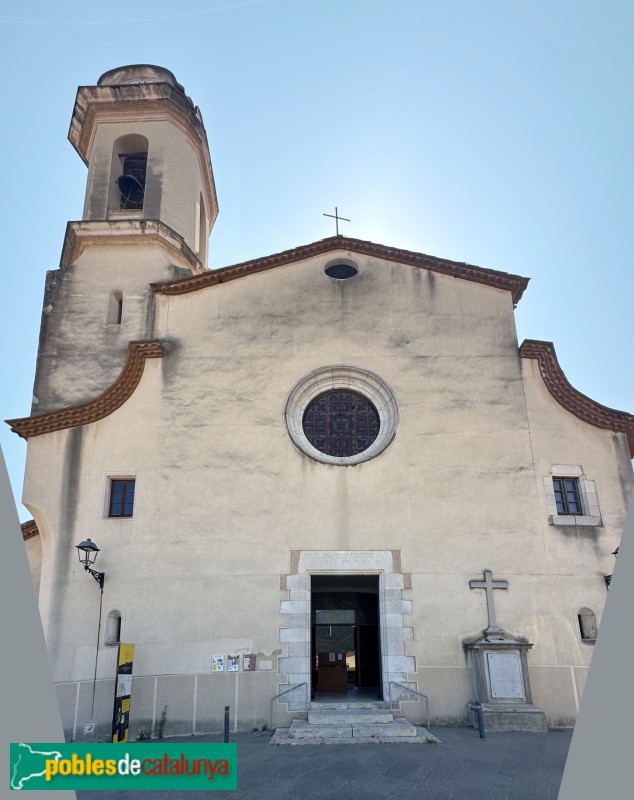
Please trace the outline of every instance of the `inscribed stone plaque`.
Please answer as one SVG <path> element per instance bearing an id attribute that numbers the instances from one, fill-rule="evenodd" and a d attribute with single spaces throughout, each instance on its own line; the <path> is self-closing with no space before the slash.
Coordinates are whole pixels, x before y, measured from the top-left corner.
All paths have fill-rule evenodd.
<path id="1" fill-rule="evenodd" d="M 524 693 L 519 653 L 487 653 L 487 660 L 491 693 L 491 698 L 524 698 Z"/>

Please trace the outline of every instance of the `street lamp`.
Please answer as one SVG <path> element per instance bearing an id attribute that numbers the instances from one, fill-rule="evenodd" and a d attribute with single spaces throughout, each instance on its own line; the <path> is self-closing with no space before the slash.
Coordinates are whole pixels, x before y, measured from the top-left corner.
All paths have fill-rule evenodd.
<path id="1" fill-rule="evenodd" d="M 76 546 L 79 560 L 86 571 L 89 572 L 98 583 L 100 588 L 100 596 L 99 617 L 97 635 L 92 697 L 91 712 L 91 719 L 90 728 L 84 726 L 85 733 L 91 731 L 93 735 L 93 741 L 95 736 L 94 721 L 94 711 L 98 661 L 103 599 L 103 589 L 105 577 L 105 573 L 92 569 L 100 549 L 89 537 Z"/>
<path id="2" fill-rule="evenodd" d="M 80 563 L 83 565 L 84 569 L 92 575 L 98 583 L 102 592 L 105 578 L 105 573 L 96 571 L 91 568 L 94 564 L 100 550 L 94 542 L 89 537 L 76 546 Z"/>

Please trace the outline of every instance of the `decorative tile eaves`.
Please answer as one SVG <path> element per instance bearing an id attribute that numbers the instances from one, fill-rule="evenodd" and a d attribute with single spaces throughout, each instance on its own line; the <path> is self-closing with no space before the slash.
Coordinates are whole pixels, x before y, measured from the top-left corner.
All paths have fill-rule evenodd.
<path id="1" fill-rule="evenodd" d="M 38 535 L 39 535 L 39 530 L 36 521 L 32 519 L 21 524 L 21 529 L 23 540 L 26 540 Z"/>
<path id="2" fill-rule="evenodd" d="M 544 384 L 552 396 L 561 406 L 581 420 L 600 428 L 626 433 L 630 454 L 634 459 L 634 415 L 607 407 L 600 404 L 578 391 L 570 384 L 557 360 L 554 346 L 552 342 L 533 340 L 525 340 L 520 347 L 520 357 L 525 358 L 537 359 Z"/>
<path id="3" fill-rule="evenodd" d="M 131 396 L 142 378 L 146 358 L 161 358 L 165 356 L 165 348 L 157 339 L 147 341 L 134 341 L 129 343 L 126 361 L 120 374 L 116 381 L 98 397 L 86 403 L 26 418 L 6 420 L 12 430 L 24 439 L 60 430 L 89 424 L 104 418 L 122 406 Z"/>

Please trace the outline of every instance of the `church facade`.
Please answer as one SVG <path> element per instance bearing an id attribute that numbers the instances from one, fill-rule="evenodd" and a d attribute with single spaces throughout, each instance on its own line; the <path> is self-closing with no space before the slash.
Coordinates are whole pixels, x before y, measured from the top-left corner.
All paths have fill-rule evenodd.
<path id="1" fill-rule="evenodd" d="M 83 220 L 67 224 L 60 267 L 47 275 L 32 413 L 9 424 L 29 442 L 23 500 L 36 522 L 27 527 L 42 620 L 66 736 L 75 739 L 110 736 L 119 642 L 134 644 L 129 738 L 160 730 L 172 735 L 221 729 L 226 705 L 237 730 L 267 723 L 273 696 L 274 726 L 284 726 L 323 696 L 390 698 L 412 722 L 424 718 L 426 697 L 432 724 L 465 724 L 473 702 L 541 709 L 549 727 L 575 723 L 633 483 L 634 416 L 596 404 L 568 384 L 551 343 L 529 340 L 518 346 L 513 312 L 529 281 L 523 277 L 337 235 L 305 246 L 222 269 L 207 269 L 207 241 L 218 210 L 210 154 L 201 115 L 169 70 L 143 65 L 112 70 L 78 92 L 68 138 L 89 169 Z M 93 569 L 104 574 L 102 587 L 89 579 L 77 557 L 76 545 L 88 538 L 101 549 Z"/>

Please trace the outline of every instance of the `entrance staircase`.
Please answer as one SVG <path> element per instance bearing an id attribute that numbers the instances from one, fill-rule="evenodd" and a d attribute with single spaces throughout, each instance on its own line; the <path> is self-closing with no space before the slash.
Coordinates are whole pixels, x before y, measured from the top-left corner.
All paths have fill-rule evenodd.
<path id="1" fill-rule="evenodd" d="M 311 702 L 307 720 L 294 719 L 290 728 L 277 728 L 269 743 L 276 745 L 395 743 L 421 744 L 438 743 L 439 740 L 423 727 L 415 726 L 403 717 L 394 718 L 386 702 Z"/>

